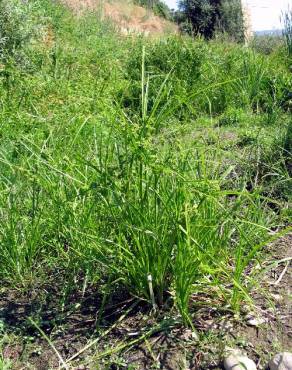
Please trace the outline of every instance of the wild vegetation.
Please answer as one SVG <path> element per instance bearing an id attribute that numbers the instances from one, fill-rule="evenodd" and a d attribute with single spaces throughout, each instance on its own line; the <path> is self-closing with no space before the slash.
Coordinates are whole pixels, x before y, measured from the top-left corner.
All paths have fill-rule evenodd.
<path id="1" fill-rule="evenodd" d="M 154 13 L 155 14 L 166 19 L 171 20 L 172 18 L 171 10 L 169 8 L 163 1 L 157 0 L 147 1 L 149 0 L 135 0 L 135 3 L 144 7 L 147 8 L 151 9 Z"/>
<path id="2" fill-rule="evenodd" d="M 292 9 L 288 8 L 288 10 L 283 12 L 282 17 L 282 22 L 284 27 L 283 32 L 287 49 L 288 54 L 291 58 L 292 52 Z"/>
<path id="3" fill-rule="evenodd" d="M 250 291 L 258 279 L 258 270 L 246 274 L 262 256 L 268 243 L 286 233 L 291 220 L 289 206 L 291 199 L 291 56 L 282 45 L 267 56 L 259 51 L 226 41 L 204 40 L 175 35 L 160 39 L 121 35 L 109 21 L 101 21 L 94 13 L 75 17 L 66 9 L 49 1 L 31 2 L 1 0 L 0 6 L 0 134 L 1 138 L 0 149 L 0 275 L 2 282 L 1 294 L 17 290 L 25 295 L 35 291 L 45 302 L 52 286 L 58 299 L 53 310 L 63 313 L 74 292 L 81 292 L 81 298 L 94 287 L 100 296 L 95 332 L 96 337 L 104 333 L 103 322 L 107 305 L 115 300 L 130 302 L 125 311 L 134 302 L 162 315 L 174 315 L 180 323 L 195 330 L 196 324 L 192 316 L 198 306 L 209 296 L 213 306 L 240 316 L 242 303 L 252 304 Z M 41 303 L 41 309 L 27 317 L 27 325 L 44 333 L 42 317 L 46 305 Z M 0 368 L 9 368 L 9 364 L 0 360 Z M 3 330 L 9 330 L 3 317 Z"/>
<path id="4" fill-rule="evenodd" d="M 207 39 L 211 39 L 217 34 L 227 34 L 229 39 L 238 42 L 244 42 L 244 20 L 241 1 L 239 0 L 181 0 L 178 2 L 179 10 L 175 12 L 174 17 L 180 26 L 181 31 L 197 36 L 200 35 Z"/>

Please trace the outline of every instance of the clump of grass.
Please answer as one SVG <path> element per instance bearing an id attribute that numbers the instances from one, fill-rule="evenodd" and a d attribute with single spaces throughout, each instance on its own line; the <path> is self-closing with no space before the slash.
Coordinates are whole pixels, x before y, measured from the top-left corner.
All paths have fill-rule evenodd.
<path id="1" fill-rule="evenodd" d="M 259 135 L 252 141 L 229 152 L 220 146 L 220 138 L 214 128 L 215 118 L 220 117 L 224 129 L 244 129 L 250 119 L 256 119 L 250 124 L 259 130 L 271 124 L 257 118 L 273 113 L 275 127 L 287 113 L 280 103 L 281 92 L 288 84 L 289 76 L 281 78 L 273 63 L 253 52 L 230 44 L 219 45 L 199 40 L 172 38 L 161 40 L 123 38 L 114 32 L 111 25 L 103 23 L 92 15 L 78 19 L 47 4 L 54 41 L 49 48 L 34 47 L 38 51 L 31 60 L 35 67 L 25 71 L 15 64 L 11 69 L 9 80 L 2 75 L 0 134 L 4 139 L 0 145 L 1 180 L 0 187 L 0 276 L 8 285 L 27 286 L 48 274 L 51 279 L 54 271 L 62 271 L 65 277 L 62 283 L 64 295 L 76 286 L 84 290 L 88 284 L 99 284 L 101 292 L 114 290 L 118 284 L 132 294 L 162 309 L 169 304 L 176 305 L 185 324 L 192 325 L 191 316 L 192 295 L 205 284 L 217 285 L 221 300 L 237 312 L 242 301 L 249 298 L 244 272 L 268 237 L 270 228 L 276 224 L 275 215 L 268 207 L 257 177 L 258 161 L 247 163 L 236 181 L 230 175 L 237 176 L 230 158 L 238 165 L 245 163 L 238 159 L 247 146 L 250 154 L 258 153 Z M 183 130 L 199 131 L 199 120 L 206 117 L 214 136 L 210 143 L 175 137 Z"/>

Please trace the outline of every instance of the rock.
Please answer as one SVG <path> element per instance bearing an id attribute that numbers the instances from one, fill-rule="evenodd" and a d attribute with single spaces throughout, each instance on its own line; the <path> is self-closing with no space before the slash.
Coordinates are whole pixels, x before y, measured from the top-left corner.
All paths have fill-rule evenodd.
<path id="1" fill-rule="evenodd" d="M 274 300 L 279 301 L 277 302 L 283 301 L 283 296 L 279 294 L 273 294 L 272 292 L 271 296 Z"/>
<path id="2" fill-rule="evenodd" d="M 260 317 L 257 316 L 257 317 L 250 314 L 249 315 L 248 314 L 246 318 L 247 320 L 247 324 L 251 326 L 258 326 L 267 322 L 268 320 L 266 318 Z"/>
<path id="3" fill-rule="evenodd" d="M 250 318 L 247 322 L 248 325 L 253 326 L 258 326 L 267 322 L 267 319 L 263 318 Z"/>
<path id="4" fill-rule="evenodd" d="M 234 349 L 228 348 L 226 351 L 226 356 L 224 359 L 224 366 L 225 370 L 256 370 L 256 365 L 253 360 L 250 359 L 239 350 L 238 349 Z"/>
<path id="5" fill-rule="evenodd" d="M 228 321 L 224 321 L 220 323 L 220 329 L 223 331 L 230 331 L 233 329 L 233 325 L 232 322 Z"/>
<path id="6" fill-rule="evenodd" d="M 186 341 L 195 340 L 195 341 L 199 341 L 199 337 L 197 333 L 196 332 L 189 329 L 185 329 L 184 333 L 181 335 L 181 339 L 182 339 Z"/>
<path id="7" fill-rule="evenodd" d="M 279 353 L 273 357 L 269 363 L 269 366 L 270 370 L 292 370 L 292 353 L 286 352 L 281 352 L 283 353 Z"/>

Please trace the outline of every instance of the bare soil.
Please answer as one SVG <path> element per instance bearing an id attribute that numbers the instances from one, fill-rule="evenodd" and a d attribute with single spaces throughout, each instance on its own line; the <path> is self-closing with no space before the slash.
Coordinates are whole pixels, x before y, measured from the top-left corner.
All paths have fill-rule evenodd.
<path id="1" fill-rule="evenodd" d="M 59 295 L 60 289 L 51 281 L 40 287 L 31 290 L 27 293 L 2 287 L 0 294 L 0 319 L 5 329 L 2 348 L 2 358 L 12 360 L 14 369 L 57 369 L 60 361 L 48 342 L 27 318 L 32 318 L 49 338 L 64 359 L 68 359 L 100 335 L 98 342 L 70 363 L 71 369 L 150 369 L 154 368 L 165 369 L 222 369 L 221 362 L 225 346 L 237 346 L 244 350 L 256 361 L 259 369 L 264 369 L 270 357 L 278 351 L 292 349 L 291 298 L 292 272 L 289 266 L 292 253 L 292 233 L 268 247 L 268 254 L 260 268 L 259 284 L 255 285 L 251 295 L 254 301 L 254 315 L 263 318 L 267 321 L 259 326 L 248 325 L 243 306 L 241 318 L 226 310 L 219 310 L 206 305 L 194 312 L 194 324 L 199 338 L 189 329 L 183 328 L 175 316 L 175 312 L 166 307 L 163 311 L 153 314 L 147 304 L 137 302 L 127 314 L 127 309 L 136 301 L 121 289 L 111 296 L 105 307 L 102 318 L 99 314 L 102 301 L 97 288 L 91 287 L 83 297 L 80 291 L 71 292 L 64 306 L 59 307 L 63 297 Z M 60 281 L 61 277 L 55 275 L 53 281 Z"/>
<path id="2" fill-rule="evenodd" d="M 124 0 L 108 2 L 105 2 L 101 0 L 61 0 L 61 2 L 70 8 L 77 14 L 81 14 L 87 10 L 96 12 L 101 17 L 105 19 L 108 18 L 117 26 L 121 33 L 125 35 L 136 34 L 142 34 L 148 36 L 161 35 L 171 33 L 177 33 L 178 29 L 175 24 L 153 14 L 151 10 L 145 8 Z"/>

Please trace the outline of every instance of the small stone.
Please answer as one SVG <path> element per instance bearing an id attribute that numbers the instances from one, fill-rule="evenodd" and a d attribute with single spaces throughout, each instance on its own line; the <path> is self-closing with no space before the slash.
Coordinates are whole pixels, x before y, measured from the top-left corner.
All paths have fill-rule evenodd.
<path id="1" fill-rule="evenodd" d="M 205 326 L 203 327 L 209 330 L 215 329 L 217 328 L 217 324 L 213 321 L 215 320 L 205 320 L 203 324 Z"/>
<path id="2" fill-rule="evenodd" d="M 272 292 L 271 296 L 274 300 L 279 301 L 277 302 L 283 301 L 283 296 L 279 294 L 273 294 Z"/>
<path id="3" fill-rule="evenodd" d="M 224 359 L 224 366 L 225 370 L 257 370 L 256 365 L 253 360 L 250 359 L 239 350 L 237 349 L 232 349 L 230 348 L 226 350 L 226 356 Z"/>
<path id="4" fill-rule="evenodd" d="M 199 340 L 199 338 L 198 334 L 194 331 L 193 331 L 190 329 L 185 329 L 183 334 L 181 335 L 181 339 L 185 340 L 186 341 L 194 340 L 197 341 Z"/>
<path id="5" fill-rule="evenodd" d="M 241 308 L 242 312 L 246 314 L 248 314 L 249 313 L 251 309 L 249 305 L 243 305 Z"/>
<path id="6" fill-rule="evenodd" d="M 193 331 L 191 335 L 193 340 L 198 341 L 199 341 L 199 336 L 197 332 Z"/>
<path id="7" fill-rule="evenodd" d="M 231 331 L 233 329 L 233 325 L 232 322 L 228 321 L 226 322 L 224 322 L 220 323 L 220 329 L 226 331 Z"/>
<path id="8" fill-rule="evenodd" d="M 258 326 L 267 322 L 268 320 L 265 318 L 261 317 L 257 317 L 250 315 L 248 316 L 247 317 L 247 324 L 251 326 Z"/>
<path id="9" fill-rule="evenodd" d="M 279 353 L 274 356 L 269 363 L 269 366 L 270 370 L 292 370 L 292 353 L 286 352 L 281 352 L 283 353 Z"/>
<path id="10" fill-rule="evenodd" d="M 126 333 L 128 334 L 128 336 L 132 337 L 137 336 L 141 333 L 137 331 L 136 332 L 134 331 Z"/>

